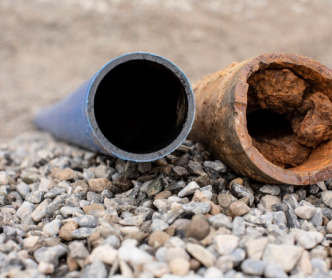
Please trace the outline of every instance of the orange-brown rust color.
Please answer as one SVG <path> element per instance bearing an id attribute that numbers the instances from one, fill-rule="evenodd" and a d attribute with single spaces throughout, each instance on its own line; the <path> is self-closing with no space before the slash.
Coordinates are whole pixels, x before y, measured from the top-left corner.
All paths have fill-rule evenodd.
<path id="1" fill-rule="evenodd" d="M 300 144 L 296 141 L 296 137 L 292 135 L 287 135 L 276 138 L 268 139 L 264 139 L 258 142 L 253 139 L 253 146 L 268 160 L 279 167 L 286 168 L 299 166 L 307 160 L 310 153 L 311 149 Z"/>
<path id="2" fill-rule="evenodd" d="M 260 73 L 265 70 L 281 70 L 281 75 L 277 75 L 276 80 L 284 81 L 290 85 L 300 84 L 296 77 L 306 82 L 299 86 L 295 97 L 291 98 L 293 107 L 289 109 L 282 108 L 287 114 L 293 114 L 297 105 L 301 108 L 302 104 L 298 100 L 298 96 L 302 94 L 300 88 L 305 87 L 303 96 L 305 100 L 309 99 L 314 105 L 303 105 L 310 109 L 297 112 L 298 116 L 305 114 L 304 120 L 307 115 L 312 116 L 316 114 L 310 111 L 317 103 L 311 100 L 310 96 L 320 92 L 331 100 L 332 96 L 332 71 L 318 62 L 299 55 L 280 53 L 273 53 L 259 56 L 253 59 L 238 63 L 233 63 L 223 70 L 207 76 L 194 85 L 196 104 L 196 120 L 189 138 L 200 142 L 218 158 L 238 173 L 264 183 L 304 185 L 313 184 L 332 177 L 332 141 L 328 139 L 311 149 L 311 153 L 305 162 L 298 166 L 286 169 L 276 165 L 260 153 L 258 149 L 253 146 L 252 139 L 248 132 L 247 123 L 247 113 L 252 111 L 247 109 L 250 104 L 248 94 L 248 80 L 255 73 Z M 289 76 L 284 69 L 291 71 L 295 76 L 289 80 Z M 316 113 L 320 126 L 322 116 Z M 271 98 L 264 99 L 264 104 L 269 104 Z M 324 112 L 324 126 L 327 118 Z M 284 161 L 280 157 L 278 161 Z M 270 137 L 269 143 L 273 142 Z M 283 137 L 290 134 L 285 133 Z M 284 140 L 286 146 L 288 141 Z M 292 117 L 289 121 L 290 126 Z"/>
<path id="3" fill-rule="evenodd" d="M 248 96 L 248 106 L 255 108 L 266 109 L 276 112 L 280 114 L 291 112 L 303 103 L 303 95 L 306 88 L 306 84 L 304 80 L 301 79 L 288 69 L 283 69 L 281 70 L 264 70 L 254 74 L 249 78 L 248 83 L 250 86 Z"/>
<path id="4" fill-rule="evenodd" d="M 319 145 L 322 141 L 326 141 L 331 138 L 332 130 L 332 104 L 330 100 L 327 96 L 320 92 L 316 92 L 307 98 L 300 107 L 295 110 L 294 114 L 295 116 L 292 120 L 292 126 L 294 133 L 297 137 L 297 141 L 302 144 L 314 148 Z"/>
<path id="5" fill-rule="evenodd" d="M 253 111 L 262 110 L 267 110 L 279 114 L 284 114 L 293 112 L 295 108 L 299 107 L 303 102 L 303 96 L 307 87 L 307 83 L 288 69 L 267 69 L 255 73 L 249 77 L 248 82 L 249 86 L 248 95 L 247 115 Z M 307 160 L 310 153 L 311 149 L 300 144 L 297 138 L 292 135 L 294 133 L 285 134 L 279 124 L 278 133 L 274 131 L 273 123 L 268 124 L 268 128 L 256 128 L 255 131 L 260 130 L 260 137 L 250 131 L 248 122 L 248 127 L 249 133 L 253 139 L 253 146 L 268 160 L 279 167 L 286 168 L 299 166 Z M 261 122 L 259 118 L 254 122 Z M 272 133 L 267 131 L 272 129 Z M 262 115 L 262 118 L 267 117 Z"/>

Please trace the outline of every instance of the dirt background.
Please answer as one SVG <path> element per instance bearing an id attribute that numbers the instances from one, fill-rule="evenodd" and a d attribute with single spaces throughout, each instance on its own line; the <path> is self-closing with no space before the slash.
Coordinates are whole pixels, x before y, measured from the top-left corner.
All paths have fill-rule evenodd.
<path id="1" fill-rule="evenodd" d="M 332 17 L 332 0 L 309 1 L 287 0 L 132 0 L 0 0 L 0 131 L 0 142 L 4 143 L 21 132 L 35 129 L 32 122 L 33 115 L 40 108 L 63 98 L 91 76 L 108 61 L 117 56 L 128 52 L 141 51 L 152 52 L 170 59 L 184 71 L 192 82 L 209 73 L 219 70 L 234 61 L 241 61 L 263 53 L 279 51 L 302 54 L 317 60 L 332 68 Z"/>

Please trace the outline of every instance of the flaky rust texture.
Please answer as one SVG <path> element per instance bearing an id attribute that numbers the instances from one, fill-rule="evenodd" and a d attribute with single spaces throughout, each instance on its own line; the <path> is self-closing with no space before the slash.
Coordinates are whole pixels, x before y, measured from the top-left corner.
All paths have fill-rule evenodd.
<path id="1" fill-rule="evenodd" d="M 332 110 L 332 71 L 318 62 L 299 55 L 280 53 L 267 54 L 239 63 L 233 63 L 223 70 L 207 76 L 194 85 L 196 105 L 196 118 L 189 138 L 200 142 L 217 157 L 238 173 L 264 183 L 304 185 L 313 184 L 332 177 L 332 142 L 331 138 Z M 286 116 L 290 123 L 292 134 L 264 140 L 256 138 L 252 139 L 247 128 L 247 114 L 258 109 L 271 111 Z M 292 166 L 285 170 L 284 166 Z"/>

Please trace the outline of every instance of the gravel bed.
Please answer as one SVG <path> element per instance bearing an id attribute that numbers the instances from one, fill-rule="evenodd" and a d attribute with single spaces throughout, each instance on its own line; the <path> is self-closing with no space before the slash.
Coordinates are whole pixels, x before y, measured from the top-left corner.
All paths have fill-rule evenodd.
<path id="1" fill-rule="evenodd" d="M 23 135 L 0 147 L 0 231 L 0 277 L 160 277 L 254 277 L 332 277 L 331 263 L 332 217 L 332 180 L 301 187 L 262 184 L 240 177 L 232 172 L 221 162 L 216 160 L 199 144 L 187 140 L 176 152 L 152 163 L 133 163 L 93 153 L 55 140 L 47 134 L 39 132 Z"/>

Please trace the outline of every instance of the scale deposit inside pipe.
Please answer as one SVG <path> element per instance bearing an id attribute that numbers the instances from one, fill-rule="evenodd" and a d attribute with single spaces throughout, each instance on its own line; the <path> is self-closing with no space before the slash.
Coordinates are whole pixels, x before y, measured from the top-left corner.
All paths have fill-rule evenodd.
<path id="1" fill-rule="evenodd" d="M 269 68 L 258 71 L 251 75 L 248 80 L 249 88 L 248 94 L 247 123 L 248 132 L 252 138 L 253 146 L 268 160 L 279 167 L 286 168 L 293 168 L 301 165 L 307 161 L 313 151 L 321 144 L 331 139 L 332 131 L 332 104 L 330 98 L 324 93 L 324 89 L 317 88 L 316 83 L 313 87 L 311 79 L 304 79 L 300 74 L 302 69 L 274 69 Z"/>

